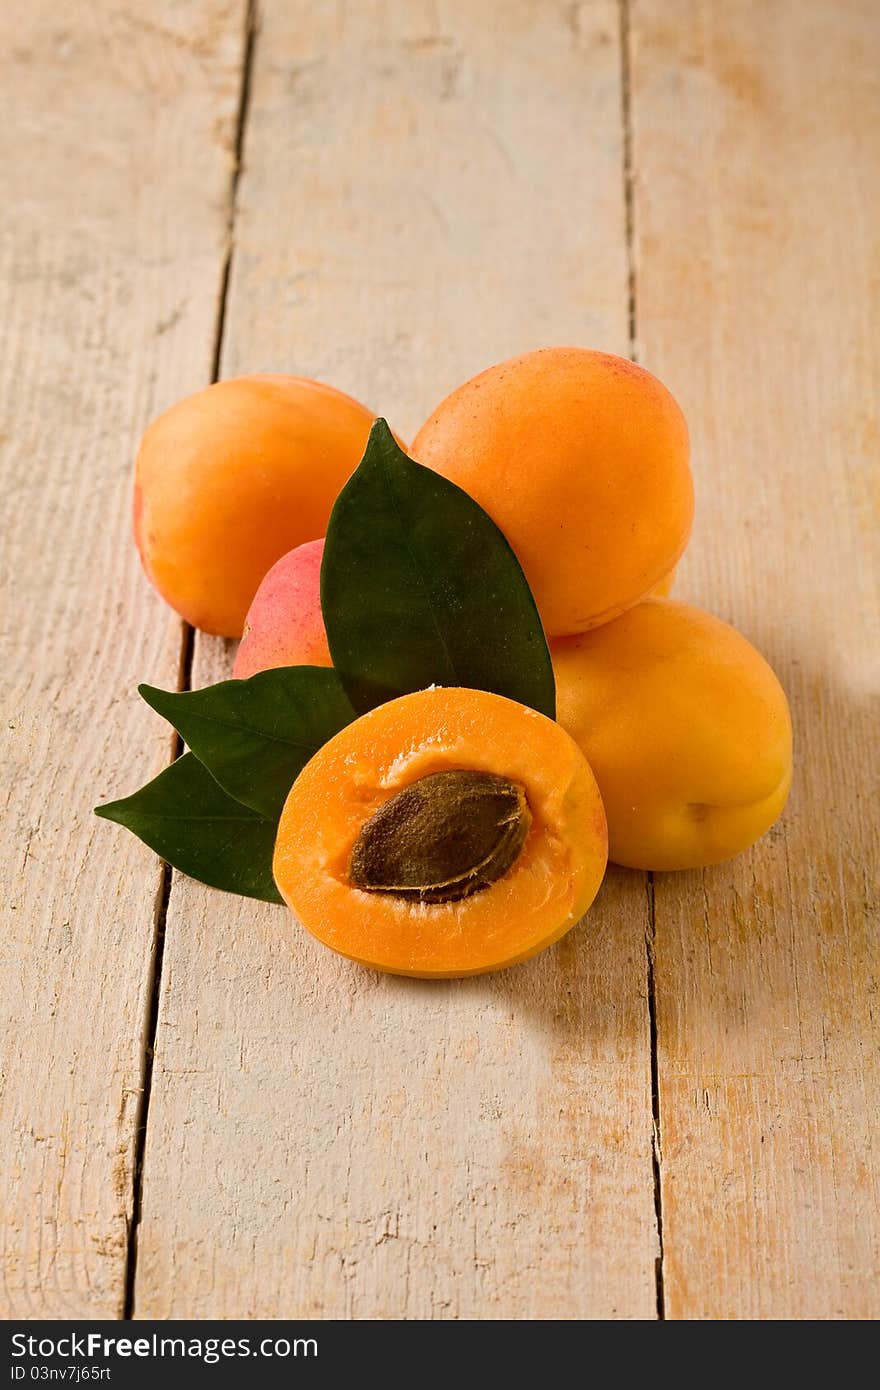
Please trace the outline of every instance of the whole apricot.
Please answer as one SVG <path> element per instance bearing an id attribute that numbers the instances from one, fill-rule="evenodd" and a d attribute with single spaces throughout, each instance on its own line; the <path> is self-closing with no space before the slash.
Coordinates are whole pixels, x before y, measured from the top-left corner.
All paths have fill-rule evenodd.
<path id="1" fill-rule="evenodd" d="M 792 775 L 792 733 L 787 699 L 772 669 L 746 638 L 721 620 L 687 603 L 651 597 L 595 631 L 552 643 L 559 719 L 590 761 L 602 794 L 608 820 L 611 860 L 640 869 L 670 870 L 707 866 L 734 856 L 762 836 L 783 811 Z"/>
<path id="2" fill-rule="evenodd" d="M 298 665 L 332 666 L 320 603 L 320 574 L 324 545 L 323 538 L 298 546 L 278 560 L 262 580 L 246 616 L 242 641 L 235 658 L 233 677 L 242 679 L 271 668 Z"/>
<path id="3" fill-rule="evenodd" d="M 676 569 L 674 568 L 668 573 L 651 589 L 646 597 L 666 597 L 670 595 L 675 583 L 676 575 Z"/>
<path id="4" fill-rule="evenodd" d="M 258 586 L 270 567 L 291 548 L 323 536 L 335 497 L 361 459 L 373 419 L 371 412 L 351 398 L 326 385 L 293 376 L 269 375 L 237 378 L 215 384 L 177 403 L 154 421 L 144 435 L 135 465 L 134 533 L 146 573 L 160 593 L 191 624 L 209 633 L 238 638 Z"/>
<path id="5" fill-rule="evenodd" d="M 413 440 L 412 456 L 460 485 L 493 517 L 520 559 L 549 636 L 575 634 L 605 622 L 643 598 L 675 565 L 687 545 L 694 510 L 685 419 L 672 396 L 655 377 L 627 359 L 581 348 L 549 348 L 518 356 L 491 368 L 459 387 L 438 406 Z"/>
<path id="6" fill-rule="evenodd" d="M 555 722 L 516 702 L 476 689 L 432 688 L 395 699 L 370 711 L 335 735 L 306 765 L 289 794 L 279 824 L 273 864 L 277 886 L 302 925 L 333 950 L 381 971 L 425 977 L 469 975 L 497 969 L 528 958 L 561 937 L 589 907 L 601 883 L 608 855 L 605 816 L 593 773 L 573 741 Z"/>

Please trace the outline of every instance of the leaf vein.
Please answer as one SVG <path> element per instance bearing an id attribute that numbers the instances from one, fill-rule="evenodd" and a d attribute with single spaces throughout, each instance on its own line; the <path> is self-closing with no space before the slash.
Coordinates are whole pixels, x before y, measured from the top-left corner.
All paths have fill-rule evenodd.
<path id="1" fill-rule="evenodd" d="M 313 753 L 321 746 L 320 742 L 303 742 L 280 735 L 270 733 L 265 730 L 242 723 L 231 718 L 225 719 L 208 714 L 197 712 L 192 715 L 194 720 L 200 720 L 205 723 L 235 730 L 252 736 L 259 739 L 277 743 L 302 751 Z"/>

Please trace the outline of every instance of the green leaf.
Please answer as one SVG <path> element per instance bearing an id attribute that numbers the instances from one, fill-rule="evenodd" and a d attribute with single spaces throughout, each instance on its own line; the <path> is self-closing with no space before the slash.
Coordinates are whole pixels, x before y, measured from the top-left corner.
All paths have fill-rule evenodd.
<path id="1" fill-rule="evenodd" d="M 267 670 L 246 680 L 228 680 L 197 691 L 167 692 L 142 684 L 138 689 L 145 701 L 175 727 L 193 753 L 232 797 L 269 819 L 277 820 L 292 784 L 308 760 L 326 741 L 356 717 L 334 669 L 299 666 Z"/>
<path id="2" fill-rule="evenodd" d="M 276 824 L 230 798 L 192 753 L 186 753 L 134 795 L 94 808 L 97 815 L 125 826 L 173 866 L 191 877 L 218 889 L 272 902 L 282 901 L 271 873 Z"/>
<path id="3" fill-rule="evenodd" d="M 549 652 L 535 602 L 514 552 L 494 522 L 468 494 L 447 479 L 408 458 L 397 445 L 385 420 L 375 421 L 362 462 L 337 499 L 329 521 L 321 573 L 321 603 L 332 659 L 354 708 L 361 713 L 391 698 L 432 685 L 477 687 L 506 696 L 555 718 L 555 685 Z"/>

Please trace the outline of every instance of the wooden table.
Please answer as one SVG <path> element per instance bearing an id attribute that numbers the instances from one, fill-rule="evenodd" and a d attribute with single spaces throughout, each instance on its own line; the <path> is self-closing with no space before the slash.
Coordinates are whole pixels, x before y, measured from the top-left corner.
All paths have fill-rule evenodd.
<path id="1" fill-rule="evenodd" d="M 435 0 L 347 2 L 205 0 L 36 0 L 6 8 L 2 58 L 6 113 L 1 307 L 6 784 L 1 990 L 3 1310 L 8 1317 L 674 1318 L 865 1319 L 880 1314 L 877 719 L 878 167 L 880 16 L 875 0 Z M 671 386 L 691 422 L 699 509 L 678 592 L 740 625 L 778 669 L 794 704 L 796 787 L 783 822 L 751 852 L 720 869 L 664 876 L 612 870 L 591 916 L 555 949 L 525 966 L 469 982 L 425 983 L 376 976 L 329 954 L 279 909 L 224 896 L 173 874 L 127 833 L 91 816 L 92 804 L 134 789 L 172 756 L 167 729 L 134 696 L 135 682 L 203 684 L 229 674 L 232 645 L 186 632 L 145 583 L 129 536 L 130 466 L 138 435 L 155 412 L 216 377 L 271 368 L 318 376 L 363 398 L 407 435 L 446 391 L 485 365 L 536 345 L 588 344 L 635 356 Z"/>

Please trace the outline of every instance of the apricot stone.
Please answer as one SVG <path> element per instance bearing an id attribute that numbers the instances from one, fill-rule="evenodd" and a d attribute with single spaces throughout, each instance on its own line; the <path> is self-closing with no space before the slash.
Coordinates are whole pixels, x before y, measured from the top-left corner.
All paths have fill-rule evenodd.
<path id="1" fill-rule="evenodd" d="M 373 419 L 372 413 L 350 397 L 326 385 L 289 375 L 248 376 L 221 382 L 184 399 L 156 419 L 145 432 L 136 461 L 134 516 L 135 537 L 146 573 L 162 595 L 187 621 L 206 632 L 238 638 L 258 586 L 270 567 L 294 546 L 323 537 L 336 496 L 361 459 Z"/>
<path id="2" fill-rule="evenodd" d="M 453 902 L 485 889 L 505 875 L 519 857 L 532 823 L 524 788 L 491 772 L 448 768 L 416 780 L 387 801 L 365 822 L 355 843 L 349 863 L 349 876 L 354 886 L 365 891 L 389 893 L 426 902 Z"/>
<path id="3" fill-rule="evenodd" d="M 292 787 L 280 819 L 272 867 L 281 894 L 304 927 L 335 951 L 382 971 L 425 977 L 477 974 L 524 960 L 560 938 L 589 907 L 601 883 L 607 859 L 606 820 L 593 773 L 573 741 L 557 723 L 516 702 L 476 689 L 431 688 L 382 704 L 342 730 L 311 759 Z"/>
<path id="4" fill-rule="evenodd" d="M 674 870 L 708 865 L 733 857 L 763 835 L 783 811 L 792 775 L 792 733 L 787 698 L 770 666 L 743 635 L 713 615 L 680 601 L 651 597 L 595 631 L 551 644 L 557 684 L 558 717 L 589 760 L 600 788 L 608 819 L 610 859 L 620 864 L 648 870 Z"/>
<path id="5" fill-rule="evenodd" d="M 321 538 L 295 548 L 276 562 L 261 582 L 245 620 L 243 637 L 235 659 L 233 677 L 242 679 L 271 668 L 298 665 L 332 666 L 320 604 L 320 573 L 324 542 Z"/>
<path id="6" fill-rule="evenodd" d="M 461 486 L 490 514 L 514 548 L 534 593 L 548 636 L 573 634 L 606 622 L 647 595 L 672 570 L 687 545 L 693 514 L 693 493 L 688 461 L 688 435 L 684 417 L 672 396 L 656 378 L 627 359 L 578 348 L 552 348 L 532 352 L 494 366 L 457 389 L 440 404 L 415 437 L 411 455 Z"/>

